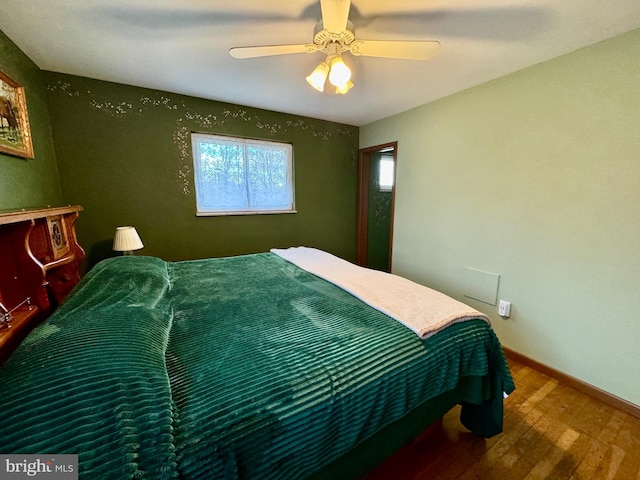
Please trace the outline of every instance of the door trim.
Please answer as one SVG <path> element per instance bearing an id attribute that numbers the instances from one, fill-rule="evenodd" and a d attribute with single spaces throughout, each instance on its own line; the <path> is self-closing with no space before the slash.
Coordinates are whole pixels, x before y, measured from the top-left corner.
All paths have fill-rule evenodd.
<path id="1" fill-rule="evenodd" d="M 391 194 L 391 207 L 390 218 L 391 222 L 389 248 L 389 260 L 388 271 L 391 271 L 393 240 L 394 210 L 395 203 L 397 160 L 398 141 L 378 145 L 364 148 L 359 150 L 358 176 L 357 222 L 356 263 L 361 266 L 366 266 L 368 249 L 368 205 L 370 168 L 371 154 L 386 150 L 393 149 L 394 169 L 394 181 Z"/>

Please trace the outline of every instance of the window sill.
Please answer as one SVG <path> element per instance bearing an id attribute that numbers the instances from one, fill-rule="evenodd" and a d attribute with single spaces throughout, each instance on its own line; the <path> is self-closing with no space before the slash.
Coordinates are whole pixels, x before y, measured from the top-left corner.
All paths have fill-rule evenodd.
<path id="1" fill-rule="evenodd" d="M 257 215 L 280 214 L 293 214 L 297 213 L 297 210 L 266 210 L 264 211 L 231 211 L 209 212 L 196 212 L 196 217 L 215 216 L 225 216 L 248 215 Z"/>

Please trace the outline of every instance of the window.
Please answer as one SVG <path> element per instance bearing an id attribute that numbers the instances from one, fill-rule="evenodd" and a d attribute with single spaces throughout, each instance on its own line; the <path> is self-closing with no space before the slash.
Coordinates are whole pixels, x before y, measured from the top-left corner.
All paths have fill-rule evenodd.
<path id="1" fill-rule="evenodd" d="M 294 213 L 292 145 L 283 143 L 205 134 L 191 134 L 192 141 L 197 208 L 197 215 L 215 215 L 269 213 Z"/>
<path id="2" fill-rule="evenodd" d="M 394 161 L 392 155 L 382 155 L 379 162 L 379 176 L 378 180 L 379 190 L 383 192 L 391 192 L 393 187 L 394 179 Z"/>

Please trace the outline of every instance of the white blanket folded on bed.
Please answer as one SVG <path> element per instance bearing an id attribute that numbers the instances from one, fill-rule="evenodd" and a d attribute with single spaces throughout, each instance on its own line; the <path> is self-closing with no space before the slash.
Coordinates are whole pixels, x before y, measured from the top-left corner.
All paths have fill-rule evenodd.
<path id="1" fill-rule="evenodd" d="M 474 318 L 480 318 L 490 323 L 489 318 L 484 314 L 444 294 L 399 276 L 358 266 L 321 250 L 305 247 L 293 247 L 286 249 L 272 249 L 271 252 L 303 269 L 340 287 L 371 306 L 400 322 L 413 331 L 421 338 L 428 338 L 451 324 Z"/>

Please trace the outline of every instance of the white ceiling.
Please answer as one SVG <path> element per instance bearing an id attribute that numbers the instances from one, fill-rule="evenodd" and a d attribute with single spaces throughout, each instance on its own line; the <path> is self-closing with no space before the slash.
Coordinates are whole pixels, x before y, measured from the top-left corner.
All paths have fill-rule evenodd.
<path id="1" fill-rule="evenodd" d="M 350 19 L 354 22 L 356 38 L 374 40 L 438 40 L 442 46 L 437 56 L 427 62 L 344 56 L 346 63 L 352 67 L 355 86 L 347 95 L 323 95 L 309 86 L 304 79 L 324 57 L 317 52 L 239 60 L 227 55 L 231 46 L 311 43 L 315 23 L 321 18 L 318 0 L 0 0 L 0 29 L 42 69 L 335 121 L 359 126 L 378 120 L 594 43 L 640 27 L 640 0 L 352 0 Z"/>

